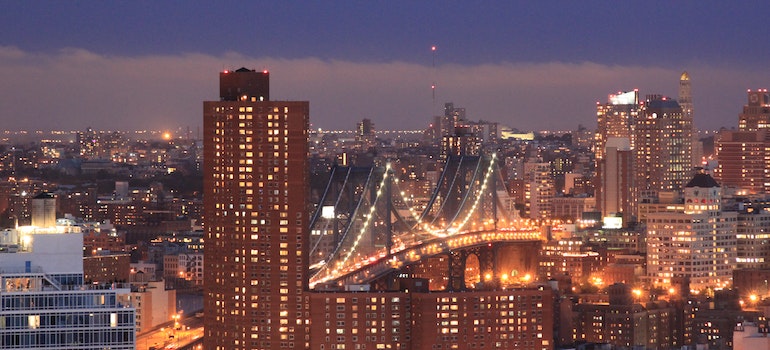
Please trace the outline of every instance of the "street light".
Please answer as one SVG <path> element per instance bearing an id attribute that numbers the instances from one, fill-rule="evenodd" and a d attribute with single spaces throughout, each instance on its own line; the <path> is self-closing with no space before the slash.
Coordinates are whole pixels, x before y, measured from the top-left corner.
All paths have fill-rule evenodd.
<path id="1" fill-rule="evenodd" d="M 174 330 L 178 330 L 180 326 L 179 322 L 180 318 L 180 316 L 179 314 L 175 314 L 171 316 L 174 321 Z"/>

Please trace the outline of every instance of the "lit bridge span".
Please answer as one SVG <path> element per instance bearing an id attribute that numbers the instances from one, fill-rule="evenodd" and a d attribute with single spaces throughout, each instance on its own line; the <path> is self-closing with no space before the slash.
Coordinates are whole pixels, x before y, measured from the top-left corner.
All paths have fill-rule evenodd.
<path id="1" fill-rule="evenodd" d="M 444 160 L 441 168 L 434 171 L 432 179 L 414 179 L 404 170 L 408 165 L 395 163 L 380 167 L 359 168 L 347 167 L 334 167 L 324 192 L 321 194 L 311 222 L 310 286 L 339 286 L 354 284 L 367 284 L 430 257 L 445 255 L 451 260 L 458 251 L 510 242 L 541 241 L 539 229 L 518 218 L 493 155 L 489 156 L 451 156 Z M 453 277 L 450 271 L 449 284 L 459 285 L 462 274 Z"/>
<path id="2" fill-rule="evenodd" d="M 369 283 L 406 266 L 434 256 L 451 254 L 452 251 L 504 242 L 538 241 L 542 238 L 538 231 L 526 230 L 499 230 L 497 231 L 486 231 L 460 232 L 453 236 L 445 238 L 436 238 L 427 242 L 423 242 L 407 247 L 396 247 L 390 255 L 382 254 L 370 257 L 365 263 L 361 263 L 350 266 L 346 269 L 335 271 L 331 274 L 332 278 L 319 280 L 315 283 L 323 283 L 331 280 L 341 286 L 351 284 L 362 284 Z"/>

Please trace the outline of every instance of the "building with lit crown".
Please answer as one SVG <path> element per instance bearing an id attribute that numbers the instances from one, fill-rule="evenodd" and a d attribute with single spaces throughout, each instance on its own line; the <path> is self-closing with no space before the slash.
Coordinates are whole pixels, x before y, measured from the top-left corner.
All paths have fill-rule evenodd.
<path id="1" fill-rule="evenodd" d="M 767 89 L 760 89 L 755 91 L 747 90 L 747 102 L 739 116 L 739 127 L 738 131 L 722 130 L 715 141 L 715 153 L 718 165 L 715 171 L 715 177 L 721 181 L 724 186 L 733 188 L 741 195 L 765 194 L 770 190 L 770 134 L 767 129 L 770 125 L 770 94 L 767 93 Z"/>
<path id="2" fill-rule="evenodd" d="M 739 116 L 739 130 L 746 131 L 756 131 L 770 127 L 770 96 L 767 89 L 759 89 L 755 91 L 749 89 L 747 91 L 748 103 L 743 108 L 742 112 Z"/>
<path id="3" fill-rule="evenodd" d="M 597 131 L 595 137 L 594 150 L 597 161 L 604 158 L 604 153 L 607 142 L 609 138 L 626 138 L 631 142 L 630 146 L 633 146 L 633 140 L 634 136 L 633 129 L 634 124 L 639 112 L 640 107 L 638 97 L 639 92 L 636 90 L 608 95 L 608 101 L 605 105 L 597 102 Z"/>
<path id="4" fill-rule="evenodd" d="M 220 72 L 220 100 L 203 102 L 204 144 L 204 206 L 206 241 L 204 273 L 205 349 L 301 349 L 310 347 L 309 336 L 308 258 L 305 253 L 308 242 L 308 154 L 309 102 L 269 100 L 269 73 L 242 69 Z"/>

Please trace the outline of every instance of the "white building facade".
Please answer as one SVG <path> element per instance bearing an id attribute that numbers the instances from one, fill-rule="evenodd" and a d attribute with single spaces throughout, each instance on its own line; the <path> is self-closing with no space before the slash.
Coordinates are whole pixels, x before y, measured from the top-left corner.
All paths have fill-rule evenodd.
<path id="1" fill-rule="evenodd" d="M 0 344 L 3 349 L 135 349 L 135 311 L 128 304 L 121 301 L 130 292 L 115 285 L 84 285 L 82 256 L 83 238 L 80 228 L 60 219 L 54 227 L 21 227 L 17 229 L 0 231 Z"/>
<path id="2" fill-rule="evenodd" d="M 703 290 L 725 288 L 731 285 L 732 271 L 736 266 L 737 239 L 736 241 L 737 212 L 722 212 L 721 207 L 721 189 L 714 179 L 704 172 L 699 172 L 686 186 L 684 190 L 685 203 L 683 212 L 663 212 L 650 214 L 647 221 L 647 263 L 648 275 L 655 286 L 668 288 L 670 284 L 678 281 L 689 282 L 690 290 L 696 293 Z"/>

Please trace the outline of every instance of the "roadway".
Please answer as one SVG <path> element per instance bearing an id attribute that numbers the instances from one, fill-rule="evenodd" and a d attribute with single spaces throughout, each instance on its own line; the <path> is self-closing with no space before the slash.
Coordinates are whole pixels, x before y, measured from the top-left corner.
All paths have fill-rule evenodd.
<path id="1" fill-rule="evenodd" d="M 191 316 L 178 320 L 178 327 L 174 327 L 174 321 L 170 322 L 163 327 L 141 334 L 137 336 L 136 350 L 165 349 L 179 349 L 187 346 L 187 345 L 195 342 L 204 335 L 203 319 L 200 317 Z"/>

